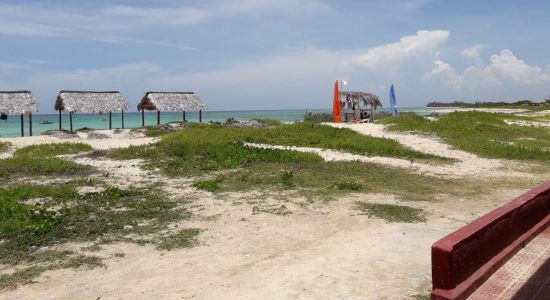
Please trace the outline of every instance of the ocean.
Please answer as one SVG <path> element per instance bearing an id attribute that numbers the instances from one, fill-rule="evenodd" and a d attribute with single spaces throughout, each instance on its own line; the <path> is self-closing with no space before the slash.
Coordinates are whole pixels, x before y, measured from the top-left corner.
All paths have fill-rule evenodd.
<path id="1" fill-rule="evenodd" d="M 229 118 L 233 118 L 237 120 L 249 120 L 255 118 L 267 118 L 290 122 L 303 120 L 305 112 L 320 113 L 331 113 L 330 109 L 299 109 L 295 110 L 264 110 L 242 111 L 203 111 L 203 122 L 222 122 Z M 73 117 L 73 130 L 86 127 L 93 129 L 109 129 L 109 118 L 108 114 L 95 114 L 75 113 Z M 33 114 L 32 118 L 33 136 L 49 130 L 54 130 L 59 129 L 58 114 Z M 16 137 L 21 135 L 20 122 L 20 116 L 9 116 L 7 120 L 0 120 L 0 137 Z M 141 113 L 137 112 L 128 112 L 124 114 L 125 128 L 136 128 L 141 127 Z M 161 123 L 167 123 L 175 121 L 182 121 L 183 117 L 181 112 L 163 112 L 161 115 Z M 403 112 L 414 112 L 420 115 L 425 115 L 430 113 L 430 109 L 423 107 L 412 107 L 410 108 L 399 108 Z M 156 112 L 145 112 L 145 125 L 156 125 L 157 119 Z M 121 117 L 120 113 L 113 113 L 112 118 L 112 129 L 121 128 Z M 190 122 L 199 122 L 199 117 L 198 112 L 186 112 L 186 119 Z M 68 130 L 70 127 L 68 113 L 64 113 L 62 119 L 62 128 Z M 28 117 L 25 116 L 24 123 L 25 136 L 29 136 L 29 130 Z M 390 111 L 386 108 L 382 108 L 378 111 Z M 40 124 L 43 122 L 50 122 L 53 124 Z"/>

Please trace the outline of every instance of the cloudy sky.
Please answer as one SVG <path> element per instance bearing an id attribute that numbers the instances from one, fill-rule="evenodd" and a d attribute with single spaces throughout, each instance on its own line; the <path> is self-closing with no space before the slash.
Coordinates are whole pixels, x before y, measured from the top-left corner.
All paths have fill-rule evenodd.
<path id="1" fill-rule="evenodd" d="M 495 1 L 414 0 L 410 1 L 282 0 L 211 0 L 207 1 L 145 0 L 66 0 L 20 1 L 0 0 L 0 90 L 31 89 L 41 101 L 41 112 L 51 112 L 54 99 L 59 89 L 120 90 L 133 105 L 147 90 L 196 91 L 207 101 L 211 110 L 319 108 L 330 107 L 332 83 L 337 79 L 349 80 L 348 89 L 376 93 L 387 105 L 389 85 L 395 83 L 399 106 L 421 106 L 432 100 L 450 101 L 455 100 L 472 101 L 533 99 L 541 100 L 550 95 L 550 32 L 548 28 L 550 1 Z"/>

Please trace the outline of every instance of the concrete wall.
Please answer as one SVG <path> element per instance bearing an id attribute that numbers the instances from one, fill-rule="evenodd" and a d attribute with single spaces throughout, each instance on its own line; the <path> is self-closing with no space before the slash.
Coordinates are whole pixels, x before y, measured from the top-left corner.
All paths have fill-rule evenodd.
<path id="1" fill-rule="evenodd" d="M 474 291 L 492 274 L 512 256 L 535 236 L 547 227 L 550 223 L 550 180 L 524 194 L 510 202 L 494 210 L 436 242 L 432 246 L 432 278 L 433 286 L 432 299 L 464 299 Z"/>

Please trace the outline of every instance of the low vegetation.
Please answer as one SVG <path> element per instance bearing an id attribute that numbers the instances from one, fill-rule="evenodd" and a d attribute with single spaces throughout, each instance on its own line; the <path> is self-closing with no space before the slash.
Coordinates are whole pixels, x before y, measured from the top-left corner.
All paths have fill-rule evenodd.
<path id="1" fill-rule="evenodd" d="M 546 128 L 512 125 L 506 123 L 505 119 L 529 120 L 529 117 L 523 117 L 504 114 L 477 112 L 454 112 L 443 116 L 433 122 L 421 116 L 408 114 L 393 118 L 388 118 L 378 121 L 381 123 L 390 124 L 390 130 L 411 131 L 437 135 L 456 148 L 474 153 L 484 157 L 526 160 L 550 160 L 550 130 Z"/>
<path id="2" fill-rule="evenodd" d="M 183 229 L 173 234 L 167 236 L 161 237 L 157 243 L 157 249 L 162 250 L 170 250 L 182 248 L 187 248 L 192 247 L 198 244 L 197 237 L 201 231 L 200 229 L 192 228 Z"/>
<path id="3" fill-rule="evenodd" d="M 284 124 L 281 121 L 267 118 L 255 118 L 250 120 L 256 121 L 267 126 L 276 126 Z"/>
<path id="4" fill-rule="evenodd" d="M 187 218 L 191 215 L 175 201 L 171 200 L 160 191 L 153 188 L 132 188 L 127 190 L 109 187 L 101 192 L 79 194 L 76 189 L 84 181 L 74 181 L 67 183 L 48 185 L 13 185 L 0 189 L 0 250 L 0 264 L 15 266 L 32 264 L 32 267 L 0 278 L 0 288 L 11 287 L 16 281 L 25 282 L 45 270 L 72 267 L 77 267 L 81 265 L 94 266 L 100 265 L 95 259 L 78 255 L 73 251 L 66 252 L 50 251 L 45 253 L 40 249 L 47 249 L 66 242 L 94 242 L 99 243 L 119 241 L 156 244 L 159 248 L 170 249 L 189 246 L 192 241 L 188 232 L 189 241 L 185 242 L 181 231 L 173 235 L 167 233 L 160 239 L 155 238 L 155 234 L 166 231 L 168 224 Z M 138 234 L 140 238 L 135 238 L 133 234 Z"/>
<path id="5" fill-rule="evenodd" d="M 92 150 L 90 146 L 86 144 L 76 143 L 60 143 L 58 144 L 46 144 L 29 146 L 16 150 L 11 157 L 0 159 L 0 178 L 43 175 L 84 175 L 92 170 L 90 167 L 82 165 L 56 157 L 60 155 L 75 154 Z"/>
<path id="6" fill-rule="evenodd" d="M 325 113 L 312 113 L 310 112 L 304 115 L 304 121 L 309 122 L 315 122 L 319 123 L 324 122 L 333 122 L 333 117 L 331 114 Z"/>
<path id="7" fill-rule="evenodd" d="M 439 161 L 444 159 L 435 156 L 415 151 L 402 146 L 394 140 L 364 136 L 348 129 L 340 129 L 313 123 L 298 123 L 296 124 L 281 125 L 271 128 L 230 128 L 218 125 L 195 125 L 185 130 L 163 136 L 159 142 L 151 145 L 137 146 L 112 150 L 110 156 L 116 159 L 127 159 L 140 158 L 149 159 L 149 168 L 159 168 L 166 174 L 171 176 L 195 174 L 214 170 L 233 169 L 249 164 L 265 162 L 290 163 L 294 162 L 311 163 L 323 161 L 320 157 L 314 154 L 247 147 L 244 142 L 278 145 L 308 146 L 312 147 L 344 150 L 349 152 L 363 154 L 406 158 L 411 160 L 420 159 Z"/>
<path id="8" fill-rule="evenodd" d="M 538 102 L 527 100 L 519 100 L 521 101 L 509 102 L 481 102 L 469 103 L 460 101 L 448 102 L 431 102 L 426 105 L 428 107 L 453 107 L 476 108 L 502 108 L 515 109 L 538 110 L 550 110 L 550 105 L 544 105 L 543 106 L 544 102 Z"/>
<path id="9" fill-rule="evenodd" d="M 6 152 L 10 148 L 11 144 L 12 143 L 6 142 L 0 142 L 0 153 Z"/>
<path id="10" fill-rule="evenodd" d="M 426 218 L 422 209 L 414 208 L 406 206 L 391 204 L 368 203 L 356 201 L 356 207 L 361 213 L 366 215 L 370 217 L 381 218 L 389 222 L 404 222 L 408 223 L 425 222 Z"/>
<path id="11" fill-rule="evenodd" d="M 199 189 L 205 190 L 210 192 L 214 192 L 218 190 L 219 190 L 219 184 L 220 180 L 218 179 L 214 179 L 216 180 L 201 180 L 194 182 L 192 186 Z"/>
<path id="12" fill-rule="evenodd" d="M 423 201 L 434 201 L 439 194 L 450 194 L 456 196 L 469 196 L 488 189 L 486 183 L 478 180 L 456 179 L 447 179 L 421 175 L 401 169 L 386 167 L 374 164 L 347 162 L 285 163 L 286 164 L 264 162 L 255 164 L 230 172 L 216 175 L 216 193 L 239 192 L 254 190 L 286 197 L 296 198 L 296 196 L 302 196 L 308 199 L 315 199 L 330 200 L 351 193 L 359 192 L 391 194 L 402 200 Z M 501 185 L 506 186 L 525 184 L 525 182 L 508 182 L 493 180 L 493 186 Z"/>
<path id="13" fill-rule="evenodd" d="M 103 266 L 102 260 L 98 256 L 76 255 L 70 251 L 57 252 L 55 251 L 51 251 L 47 254 L 52 256 L 45 262 L 28 267 L 21 268 L 11 273 L 0 275 L 0 291 L 8 289 L 15 289 L 18 285 L 31 283 L 37 277 L 46 271 L 59 269 L 87 267 L 88 268 L 94 268 Z"/>

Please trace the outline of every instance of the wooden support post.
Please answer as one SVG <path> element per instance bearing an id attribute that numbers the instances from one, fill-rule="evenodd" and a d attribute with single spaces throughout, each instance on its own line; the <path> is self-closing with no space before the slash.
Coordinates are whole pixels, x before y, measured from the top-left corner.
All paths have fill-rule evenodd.
<path id="1" fill-rule="evenodd" d="M 62 128 L 62 111 L 60 108 L 59 113 L 59 129 L 61 132 Z"/>
<path id="2" fill-rule="evenodd" d="M 157 125 L 160 125 L 160 112 L 161 111 L 157 110 Z"/>
<path id="3" fill-rule="evenodd" d="M 372 104 L 371 103 L 370 112 L 371 110 L 370 122 L 373 123 L 374 121 L 374 108 Z"/>
<path id="4" fill-rule="evenodd" d="M 73 130 L 73 112 L 69 112 L 70 122 L 70 131 L 72 134 Z"/>
<path id="5" fill-rule="evenodd" d="M 124 119 L 124 110 L 121 110 L 121 124 L 123 130 L 125 128 Z"/>
<path id="6" fill-rule="evenodd" d="M 112 129 L 112 113 L 113 112 L 109 111 L 109 129 Z"/>
<path id="7" fill-rule="evenodd" d="M 183 122 L 186 122 L 186 113 L 184 110 L 182 114 L 183 118 Z"/>
<path id="8" fill-rule="evenodd" d="M 32 113 L 29 113 L 29 136 L 32 136 L 33 135 L 32 130 Z"/>
<path id="9" fill-rule="evenodd" d="M 145 127 L 145 123 L 144 119 L 145 121 L 144 116 L 144 108 L 141 109 L 142 115 L 141 113 L 142 121 L 142 127 Z"/>
<path id="10" fill-rule="evenodd" d="M 199 110 L 199 123 L 202 123 L 202 110 Z"/>
<path id="11" fill-rule="evenodd" d="M 21 137 L 24 137 L 24 115 L 22 114 L 20 115 L 21 127 Z"/>

